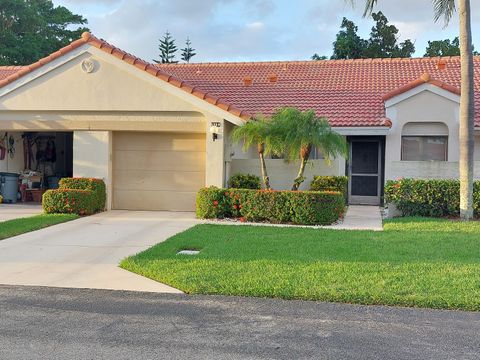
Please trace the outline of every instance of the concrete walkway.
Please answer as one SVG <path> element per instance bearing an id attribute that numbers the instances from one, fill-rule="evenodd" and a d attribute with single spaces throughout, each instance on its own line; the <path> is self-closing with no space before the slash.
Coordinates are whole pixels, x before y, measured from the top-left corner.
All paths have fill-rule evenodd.
<path id="1" fill-rule="evenodd" d="M 341 224 L 330 226 L 328 228 L 340 229 L 349 230 L 366 230 L 383 231 L 383 224 L 380 209 L 378 206 L 354 205 L 349 205 L 347 212 L 343 221 Z"/>
<path id="2" fill-rule="evenodd" d="M 179 293 L 181 291 L 119 268 L 118 263 L 124 258 L 144 250 L 198 223 L 193 213 L 174 212 L 110 211 L 0 241 L 0 284 L 87 288 Z"/>
<path id="3" fill-rule="evenodd" d="M 27 217 L 39 214 L 43 212 L 41 205 L 37 204 L 0 204 L 0 222 L 14 219 Z"/>

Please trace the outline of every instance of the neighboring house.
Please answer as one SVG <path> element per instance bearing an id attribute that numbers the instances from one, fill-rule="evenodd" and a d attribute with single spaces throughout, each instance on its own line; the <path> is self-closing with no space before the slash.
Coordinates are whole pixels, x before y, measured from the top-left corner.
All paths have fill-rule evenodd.
<path id="1" fill-rule="evenodd" d="M 379 59 L 323 61 L 191 64 L 149 64 L 85 32 L 79 40 L 32 65 L 25 67 L 0 67 L 0 136 L 12 141 L 13 149 L 0 164 L 0 171 L 20 172 L 26 166 L 41 169 L 41 158 L 30 160 L 26 145 L 34 132 L 37 139 L 55 143 L 56 163 L 50 174 L 62 176 L 83 176 L 104 178 L 108 187 L 108 208 L 117 209 L 156 210 L 193 210 L 196 190 L 205 185 L 224 186 L 231 174 L 238 172 L 258 173 L 259 168 L 255 150 L 244 155 L 239 146 L 230 145 L 229 134 L 234 126 L 240 126 L 258 113 L 269 115 L 278 107 L 294 106 L 303 110 L 314 109 L 318 115 L 327 117 L 334 129 L 348 138 L 351 153 L 348 161 L 339 157 L 328 166 L 316 152 L 303 187 L 308 187 L 312 175 L 348 175 L 350 179 L 349 199 L 353 203 L 379 204 L 385 180 L 401 177 L 442 178 L 458 176 L 458 135 L 460 64 L 459 57 L 408 59 Z M 281 159 L 268 159 L 267 165 L 274 188 L 289 188 L 298 167 Z M 480 145 L 480 95 L 477 91 L 476 143 Z M 476 166 L 476 178 L 480 177 L 480 166 Z M 480 56 L 474 62 L 480 70 Z M 477 145 L 476 160 L 480 160 L 480 153 Z M 37 150 L 44 145 L 36 142 Z M 475 86 L 478 92 L 480 81 Z"/>

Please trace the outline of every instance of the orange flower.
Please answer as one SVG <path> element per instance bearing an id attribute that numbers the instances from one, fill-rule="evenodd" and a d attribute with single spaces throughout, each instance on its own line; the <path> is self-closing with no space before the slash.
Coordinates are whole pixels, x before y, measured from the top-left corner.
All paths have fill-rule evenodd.
<path id="1" fill-rule="evenodd" d="M 219 202 L 216 200 L 214 200 L 213 203 L 214 205 L 218 205 Z"/>

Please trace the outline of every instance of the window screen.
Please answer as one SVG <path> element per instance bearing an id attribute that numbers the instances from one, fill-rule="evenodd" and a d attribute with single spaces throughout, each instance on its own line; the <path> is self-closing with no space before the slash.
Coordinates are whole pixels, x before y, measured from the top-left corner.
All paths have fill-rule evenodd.
<path id="1" fill-rule="evenodd" d="M 402 161 L 447 161 L 447 149 L 448 137 L 444 136 L 402 136 Z"/>

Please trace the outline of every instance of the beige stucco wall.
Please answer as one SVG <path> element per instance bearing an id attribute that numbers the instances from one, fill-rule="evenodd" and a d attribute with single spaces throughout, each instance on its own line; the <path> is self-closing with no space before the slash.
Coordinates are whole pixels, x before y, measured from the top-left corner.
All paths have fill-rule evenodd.
<path id="1" fill-rule="evenodd" d="M 391 106 L 386 106 L 386 116 L 392 120 L 392 127 L 386 138 L 385 163 L 385 180 L 394 179 L 407 176 L 416 178 L 443 177 L 442 170 L 443 168 L 453 169 L 457 163 L 459 158 L 459 146 L 458 137 L 459 119 L 458 115 L 459 107 L 458 103 L 451 96 L 446 97 L 439 94 L 426 90 L 422 91 Z M 448 165 L 444 162 L 415 162 L 401 161 L 401 144 L 402 130 L 406 124 L 411 122 L 422 123 L 443 123 L 448 129 Z M 438 134 L 423 134 L 426 135 L 440 135 Z M 436 124 L 434 127 L 439 128 Z"/>
<path id="2" fill-rule="evenodd" d="M 266 159 L 267 170 L 270 178 L 271 188 L 278 190 L 286 190 L 291 188 L 299 168 L 299 162 L 294 162 L 288 163 L 281 159 Z M 306 179 L 299 189 L 308 190 L 314 175 L 345 175 L 345 164 L 344 159 L 333 159 L 329 166 L 324 160 L 311 160 L 307 166 L 304 175 Z M 260 164 L 258 158 L 254 159 L 233 159 L 231 165 L 231 175 L 238 173 L 247 174 L 254 174 L 260 177 Z"/>
<path id="3" fill-rule="evenodd" d="M 75 131 L 73 141 L 73 177 L 89 177 L 103 179 L 107 187 L 107 209 L 111 209 L 112 199 L 112 195 L 111 191 L 112 185 L 112 179 L 111 175 L 112 171 L 111 156 L 112 151 L 111 146 L 112 133 L 108 131 Z"/>

